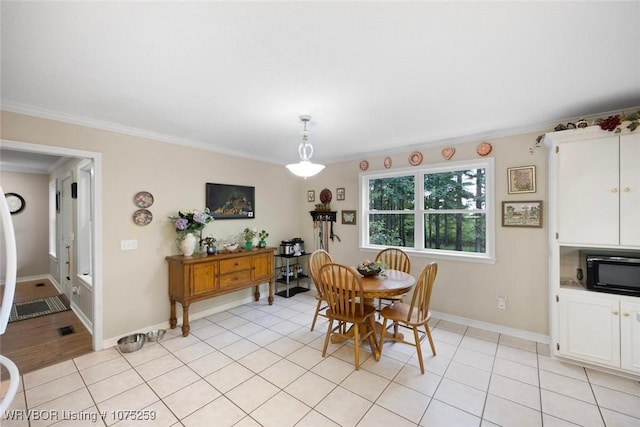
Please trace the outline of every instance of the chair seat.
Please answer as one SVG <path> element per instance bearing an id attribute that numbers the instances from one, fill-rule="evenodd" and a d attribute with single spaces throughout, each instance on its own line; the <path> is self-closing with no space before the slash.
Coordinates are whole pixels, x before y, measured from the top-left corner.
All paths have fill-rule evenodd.
<path id="1" fill-rule="evenodd" d="M 328 317 L 332 317 L 337 320 L 352 323 L 364 323 L 367 317 L 375 313 L 376 311 L 375 307 L 366 304 L 362 304 L 364 311 L 364 316 L 357 316 L 353 317 L 349 316 L 344 316 L 337 313 L 332 312 L 331 308 L 328 308 L 325 313 Z M 356 303 L 356 311 L 359 311 L 361 303 Z"/>
<path id="2" fill-rule="evenodd" d="M 425 322 L 419 322 L 417 316 L 417 311 L 414 310 L 414 312 L 408 322 L 407 321 L 408 314 L 411 308 L 410 304 L 402 303 L 393 303 L 395 304 L 386 307 L 381 311 L 381 315 L 385 318 L 394 322 L 400 321 L 411 327 L 418 325 L 421 325 Z M 431 315 L 430 311 L 428 311 L 427 320 L 430 319 Z"/>

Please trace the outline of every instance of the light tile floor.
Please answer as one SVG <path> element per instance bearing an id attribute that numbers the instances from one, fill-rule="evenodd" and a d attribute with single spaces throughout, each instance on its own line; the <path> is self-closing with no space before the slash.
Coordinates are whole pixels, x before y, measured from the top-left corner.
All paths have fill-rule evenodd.
<path id="1" fill-rule="evenodd" d="M 327 357 L 320 356 L 327 322 L 319 320 L 314 332 L 308 331 L 315 305 L 313 291 L 287 299 L 276 296 L 275 304 L 270 306 L 264 301 L 248 304 L 192 322 L 190 336 L 180 337 L 180 328 L 170 330 L 160 343 L 148 343 L 139 351 L 122 355 L 115 347 L 106 349 L 24 375 L 19 393 L 1 422 L 1 426 L 188 426 L 272 426 L 276 427 L 369 426 L 483 426 L 599 426 L 622 427 L 640 426 L 640 383 L 597 371 L 559 362 L 550 358 L 547 345 L 435 319 L 431 322 L 438 355 L 431 356 L 427 342 L 424 346 L 426 373 L 421 376 L 414 348 L 406 345 L 386 343 L 380 361 L 376 362 L 364 344 L 360 371 L 354 369 L 352 343 L 331 344 Z M 15 418 L 31 416 L 31 423 Z"/>

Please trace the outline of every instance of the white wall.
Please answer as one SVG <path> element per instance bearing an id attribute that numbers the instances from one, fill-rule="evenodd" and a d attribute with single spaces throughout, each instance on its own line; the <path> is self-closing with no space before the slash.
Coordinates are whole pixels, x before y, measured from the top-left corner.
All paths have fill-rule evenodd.
<path id="1" fill-rule="evenodd" d="M 25 199 L 25 207 L 23 211 L 12 215 L 12 219 L 16 235 L 17 255 L 17 278 L 46 274 L 48 270 L 48 218 L 49 200 L 48 187 L 49 179 L 47 174 L 7 172 L 1 172 L 0 179 L 5 193 L 17 193 Z M 4 281 L 5 273 L 5 266 L 3 262 L 0 266 L 0 276 Z M 2 240 L 2 251 L 4 251 L 4 240 Z"/>

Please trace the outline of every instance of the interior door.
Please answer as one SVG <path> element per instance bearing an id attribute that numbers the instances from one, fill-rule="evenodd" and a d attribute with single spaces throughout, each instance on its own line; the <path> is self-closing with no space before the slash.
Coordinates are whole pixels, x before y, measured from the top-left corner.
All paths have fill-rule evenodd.
<path id="1" fill-rule="evenodd" d="M 72 296 L 72 283 L 71 279 L 73 264 L 74 243 L 72 201 L 71 192 L 72 175 L 67 175 L 62 180 L 61 190 L 60 223 L 60 239 L 59 256 L 60 278 L 59 282 L 63 292 L 71 302 Z"/>

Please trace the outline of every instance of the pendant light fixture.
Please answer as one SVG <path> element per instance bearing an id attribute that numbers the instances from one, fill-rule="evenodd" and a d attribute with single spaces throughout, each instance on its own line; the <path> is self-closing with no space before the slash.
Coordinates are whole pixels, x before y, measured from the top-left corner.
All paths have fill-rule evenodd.
<path id="1" fill-rule="evenodd" d="M 311 119 L 311 115 L 302 115 L 298 118 L 304 123 L 304 129 L 302 133 L 302 140 L 299 146 L 299 153 L 301 160 L 300 162 L 286 165 L 288 170 L 295 175 L 306 178 L 316 175 L 325 167 L 324 165 L 311 163 L 310 159 L 313 153 L 313 148 L 308 138 L 310 133 L 307 129 L 307 124 Z"/>

